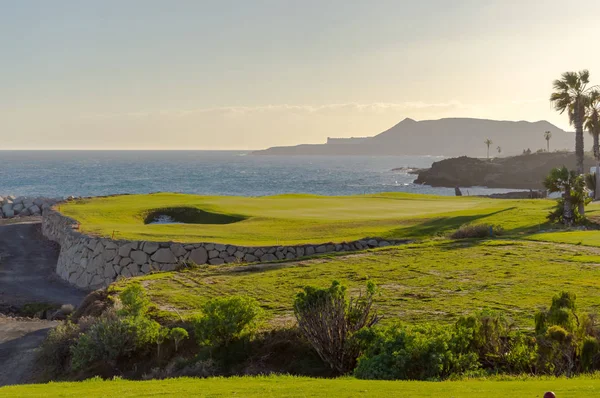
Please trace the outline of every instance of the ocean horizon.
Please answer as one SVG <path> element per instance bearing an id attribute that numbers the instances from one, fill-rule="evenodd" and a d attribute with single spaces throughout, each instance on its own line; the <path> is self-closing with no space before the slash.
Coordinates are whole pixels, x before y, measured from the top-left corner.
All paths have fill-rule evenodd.
<path id="1" fill-rule="evenodd" d="M 428 168 L 434 162 L 444 158 L 439 156 L 251 156 L 252 151 L 160 150 L 1 150 L 0 157 L 8 167 L 0 168 L 0 195 L 64 197 L 69 196 L 94 196 L 159 192 L 177 192 L 210 195 L 263 196 L 291 193 L 301 193 L 334 196 L 343 195 L 369 194 L 383 192 L 402 192 L 454 196 L 454 188 L 443 188 L 414 184 L 415 175 L 409 174 L 406 170 L 392 171 L 396 168 Z M 465 195 L 477 195 L 506 192 L 512 189 L 492 189 L 480 187 L 462 189 Z"/>

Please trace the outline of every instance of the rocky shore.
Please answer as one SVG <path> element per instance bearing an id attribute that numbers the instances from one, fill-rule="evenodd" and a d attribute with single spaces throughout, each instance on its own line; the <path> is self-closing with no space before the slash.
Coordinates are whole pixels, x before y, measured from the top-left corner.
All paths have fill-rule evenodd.
<path id="1" fill-rule="evenodd" d="M 571 169 L 575 168 L 576 163 L 575 154 L 566 152 L 559 152 L 547 153 L 540 153 L 493 159 L 489 160 L 476 158 L 462 157 L 446 159 L 436 162 L 429 169 L 419 170 L 417 179 L 413 182 L 420 184 L 424 184 L 436 187 L 466 187 L 479 186 L 491 188 L 525 189 L 538 190 L 543 189 L 543 181 L 553 167 L 566 166 Z M 585 163 L 585 170 L 588 170 L 595 165 L 595 159 L 586 156 Z"/>

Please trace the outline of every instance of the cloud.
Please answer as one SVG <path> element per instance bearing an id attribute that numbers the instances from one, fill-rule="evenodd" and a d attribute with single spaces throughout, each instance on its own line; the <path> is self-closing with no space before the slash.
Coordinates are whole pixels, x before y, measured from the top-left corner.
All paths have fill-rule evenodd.
<path id="1" fill-rule="evenodd" d="M 352 102 L 348 103 L 339 103 L 315 105 L 274 104 L 255 106 L 232 106 L 212 107 L 188 109 L 180 109 L 149 111 L 150 110 L 119 113 L 87 113 L 81 116 L 87 118 L 100 118 L 104 119 L 111 118 L 128 117 L 132 118 L 163 117 L 183 117 L 206 114 L 241 115 L 275 112 L 316 113 L 336 111 L 375 112 L 422 110 L 464 109 L 469 107 L 458 101 L 454 101 L 435 103 L 418 102 L 387 103 L 389 102 L 359 103 Z"/>

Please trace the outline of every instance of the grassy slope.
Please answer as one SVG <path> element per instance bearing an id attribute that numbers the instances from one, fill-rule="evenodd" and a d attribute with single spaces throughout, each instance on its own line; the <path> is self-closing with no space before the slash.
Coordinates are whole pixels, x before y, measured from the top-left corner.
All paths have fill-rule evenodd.
<path id="1" fill-rule="evenodd" d="M 521 397 L 541 397 L 545 391 L 553 390 L 560 398 L 597 396 L 600 392 L 600 380 L 592 377 L 581 377 L 573 379 L 530 379 L 526 381 L 484 381 L 478 380 L 435 382 L 367 381 L 352 379 L 316 379 L 279 376 L 277 377 L 260 377 L 156 380 L 139 382 L 131 381 L 89 381 L 77 383 L 52 383 L 44 385 L 17 386 L 0 388 L 0 395 L 4 397 L 37 397 L 50 396 L 73 397 L 93 397 L 116 396 L 120 397 L 169 396 L 229 397 L 233 396 L 250 397 L 376 397 L 382 396 L 421 397 L 486 397 L 490 398 Z"/>
<path id="2" fill-rule="evenodd" d="M 338 197 L 323 197 L 308 195 L 286 195 L 256 198 L 236 197 L 214 197 L 161 193 L 162 194 L 120 196 L 79 201 L 60 206 L 61 212 L 78 220 L 81 224 L 82 231 L 103 236 L 111 236 L 115 230 L 115 238 L 149 240 L 169 240 L 187 242 L 209 242 L 256 245 L 315 243 L 350 240 L 376 236 L 390 238 L 420 238 L 446 232 L 468 222 L 488 222 L 501 224 L 512 233 L 536 231 L 545 223 L 545 216 L 553 203 L 545 200 L 530 201 L 498 200 L 470 197 L 442 197 L 406 194 L 385 194 Z M 148 211 L 171 206 L 190 206 L 213 212 L 247 216 L 244 221 L 223 225 L 144 225 L 144 216 Z"/>
<path id="3" fill-rule="evenodd" d="M 557 291 L 566 290 L 579 294 L 579 306 L 588 310 L 597 309 L 598 303 L 595 299 L 600 283 L 600 253 L 599 249 L 574 246 L 563 247 L 546 243 L 522 241 L 495 240 L 480 242 L 456 242 L 440 240 L 427 243 L 410 245 L 339 257 L 331 257 L 273 266 L 256 271 L 239 272 L 239 270 L 256 268 L 211 267 L 180 272 L 152 274 L 141 278 L 154 303 L 163 309 L 177 308 L 183 314 L 195 313 L 203 302 L 215 296 L 235 294 L 252 296 L 258 300 L 274 323 L 290 318 L 293 298 L 304 285 L 326 286 L 335 278 L 355 290 L 363 287 L 367 278 L 374 280 L 381 289 L 381 294 L 377 299 L 377 307 L 388 317 L 413 322 L 437 320 L 448 321 L 483 308 L 497 309 L 507 312 L 523 325 L 533 326 L 532 317 L 539 307 L 546 305 Z M 118 289 L 130 281 L 124 281 L 115 285 Z"/>

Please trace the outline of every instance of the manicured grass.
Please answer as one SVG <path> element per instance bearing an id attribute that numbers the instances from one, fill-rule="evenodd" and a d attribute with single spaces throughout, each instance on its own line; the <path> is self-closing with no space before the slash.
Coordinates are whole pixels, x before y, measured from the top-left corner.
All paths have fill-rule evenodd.
<path id="1" fill-rule="evenodd" d="M 446 233 L 466 223 L 486 223 L 500 224 L 510 233 L 535 232 L 545 227 L 545 217 L 554 202 L 547 200 L 499 200 L 471 197 L 446 197 L 397 193 L 338 197 L 325 197 L 309 195 L 285 195 L 259 198 L 202 196 L 166 193 L 145 195 L 129 195 L 83 200 L 61 205 L 61 212 L 79 221 L 83 232 L 122 239 L 193 242 L 209 242 L 254 245 L 275 245 L 348 241 L 368 237 L 382 237 L 391 239 L 422 238 Z M 144 224 L 145 216 L 157 208 L 191 207 L 209 212 L 242 217 L 242 221 L 225 224 L 190 224 L 160 225 Z"/>
<path id="2" fill-rule="evenodd" d="M 554 391 L 559 398 L 599 396 L 600 392 L 600 380 L 595 376 L 579 377 L 571 379 L 531 379 L 503 381 L 491 380 L 446 381 L 442 382 L 388 381 L 368 381 L 349 378 L 339 379 L 316 379 L 286 376 L 273 376 L 269 377 L 248 377 L 193 379 L 187 378 L 179 379 L 144 381 L 104 381 L 94 380 L 76 383 L 56 383 L 0 388 L 0 395 L 4 397 L 107 397 L 177 396 L 182 397 L 229 397 L 233 396 L 248 397 L 377 397 L 385 396 L 394 397 L 481 397 L 491 398 L 522 397 L 540 398 L 547 391 Z"/>
<path id="3" fill-rule="evenodd" d="M 591 246 L 600 247 L 600 230 L 590 230 L 586 231 L 569 231 L 534 234 L 528 237 L 528 239 L 534 240 L 577 245 Z"/>
<path id="4" fill-rule="evenodd" d="M 164 311 L 176 309 L 183 315 L 194 314 L 205 301 L 213 297 L 225 295 L 246 295 L 256 298 L 266 311 L 270 323 L 278 324 L 292 318 L 292 302 L 296 293 L 305 285 L 327 286 L 335 279 L 349 286 L 354 294 L 364 286 L 367 279 L 374 281 L 382 290 L 375 304 L 388 320 L 401 320 L 409 322 L 439 321 L 449 322 L 483 308 L 503 311 L 524 326 L 533 328 L 533 316 L 540 307 L 549 305 L 552 296 L 564 289 L 577 294 L 579 307 L 586 310 L 598 310 L 597 294 L 600 284 L 600 253 L 599 249 L 576 246 L 559 247 L 549 243 L 510 240 L 458 241 L 437 240 L 426 243 L 409 245 L 344 256 L 319 258 L 296 263 L 241 267 L 210 267 L 170 273 L 158 273 L 135 279 L 142 281 L 153 302 Z M 114 288 L 119 289 L 132 281 L 123 281 L 115 284 Z"/>

